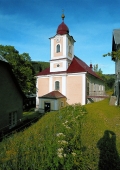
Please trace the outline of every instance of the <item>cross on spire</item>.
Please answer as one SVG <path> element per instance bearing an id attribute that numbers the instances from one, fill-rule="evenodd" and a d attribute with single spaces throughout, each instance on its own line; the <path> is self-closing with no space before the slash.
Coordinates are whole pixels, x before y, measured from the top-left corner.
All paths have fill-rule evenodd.
<path id="1" fill-rule="evenodd" d="M 62 10 L 62 14 L 61 17 L 64 22 L 65 15 L 64 14 L 64 10 Z"/>

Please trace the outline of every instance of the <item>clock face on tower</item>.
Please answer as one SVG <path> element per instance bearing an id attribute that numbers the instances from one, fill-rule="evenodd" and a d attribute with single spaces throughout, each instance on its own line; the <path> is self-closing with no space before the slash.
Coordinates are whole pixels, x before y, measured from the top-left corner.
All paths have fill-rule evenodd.
<path id="1" fill-rule="evenodd" d="M 60 42 L 60 37 L 58 36 L 57 35 L 56 40 L 57 43 Z"/>

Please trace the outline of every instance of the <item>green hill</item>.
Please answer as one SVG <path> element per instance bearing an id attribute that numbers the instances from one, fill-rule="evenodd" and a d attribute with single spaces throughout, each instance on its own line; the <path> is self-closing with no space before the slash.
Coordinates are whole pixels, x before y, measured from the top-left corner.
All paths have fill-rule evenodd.
<path id="1" fill-rule="evenodd" d="M 63 170 L 95 170 L 99 169 L 114 170 L 120 169 L 120 161 L 119 157 L 120 149 L 120 137 L 119 133 L 120 127 L 120 108 L 115 106 L 109 106 L 109 102 L 108 99 L 103 100 L 103 101 L 90 104 L 84 106 L 78 105 L 68 106 L 57 112 L 52 112 L 48 113 L 41 118 L 38 122 L 34 124 L 30 127 L 22 132 L 14 134 L 10 137 L 3 140 L 0 144 L 0 169 L 28 170 Z"/>

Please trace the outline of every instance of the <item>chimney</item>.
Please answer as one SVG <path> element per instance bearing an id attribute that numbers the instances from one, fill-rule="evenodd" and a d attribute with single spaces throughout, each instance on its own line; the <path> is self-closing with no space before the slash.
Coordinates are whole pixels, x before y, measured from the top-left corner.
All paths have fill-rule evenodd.
<path id="1" fill-rule="evenodd" d="M 90 68 L 93 69 L 92 64 L 90 64 Z"/>

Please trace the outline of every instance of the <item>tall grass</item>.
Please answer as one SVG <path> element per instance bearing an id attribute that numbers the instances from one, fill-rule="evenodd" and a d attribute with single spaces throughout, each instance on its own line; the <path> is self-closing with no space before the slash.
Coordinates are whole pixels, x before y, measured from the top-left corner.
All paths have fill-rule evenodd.
<path id="1" fill-rule="evenodd" d="M 82 126 L 86 113 L 85 107 L 78 105 L 72 105 L 74 106 L 69 106 L 57 112 L 48 113 L 44 116 L 35 124 L 34 124 L 29 128 L 24 131 L 17 134 L 14 134 L 0 143 L 0 168 L 10 170 L 12 169 L 17 170 L 37 170 L 35 169 L 42 170 L 46 170 L 50 169 L 55 170 L 63 169 L 67 170 L 74 169 L 83 169 L 83 145 L 81 141 Z"/>
<path id="2" fill-rule="evenodd" d="M 120 170 L 120 160 L 119 156 L 120 152 L 120 107 L 112 106 L 109 105 L 109 98 L 102 101 L 90 104 L 84 106 L 78 105 L 68 106 L 56 112 L 50 112 L 45 115 L 36 123 L 22 132 L 14 134 L 10 137 L 3 140 L 0 144 L 0 170 L 55 170 L 116 170 Z"/>

